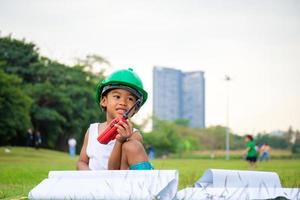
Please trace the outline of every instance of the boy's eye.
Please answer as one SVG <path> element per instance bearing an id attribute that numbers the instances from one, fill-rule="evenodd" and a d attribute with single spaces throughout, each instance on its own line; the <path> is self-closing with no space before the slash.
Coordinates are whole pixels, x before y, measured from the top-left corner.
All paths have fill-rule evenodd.
<path id="1" fill-rule="evenodd" d="M 113 95 L 113 97 L 119 99 L 121 97 L 118 95 Z"/>
<path id="2" fill-rule="evenodd" d="M 130 101 L 134 101 L 134 98 L 132 97 L 128 97 L 129 102 Z"/>

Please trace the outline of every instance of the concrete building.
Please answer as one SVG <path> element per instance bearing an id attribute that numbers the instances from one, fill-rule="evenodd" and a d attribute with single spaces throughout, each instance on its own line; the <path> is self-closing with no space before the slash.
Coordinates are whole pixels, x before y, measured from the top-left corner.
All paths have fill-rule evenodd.
<path id="1" fill-rule="evenodd" d="M 160 67 L 154 67 L 153 72 L 153 109 L 154 115 L 160 119 L 165 120 L 173 121 L 180 118 L 188 120 L 191 127 L 198 128 L 205 128 L 205 83 L 204 72 L 200 71 L 183 73 L 182 71 L 170 68 Z"/>
<path id="2" fill-rule="evenodd" d="M 200 71 L 196 71 L 198 72 L 192 72 L 184 73 L 183 76 L 183 106 L 182 104 L 183 110 L 183 119 L 187 119 L 189 120 L 189 124 L 191 127 L 200 128 L 204 128 L 205 126 L 205 85 L 204 72 Z"/>

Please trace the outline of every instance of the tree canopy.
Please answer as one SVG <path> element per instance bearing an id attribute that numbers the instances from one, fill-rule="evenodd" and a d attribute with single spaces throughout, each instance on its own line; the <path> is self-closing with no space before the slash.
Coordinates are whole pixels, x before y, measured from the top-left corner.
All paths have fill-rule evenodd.
<path id="1" fill-rule="evenodd" d="M 0 61 L 1 65 L 0 74 L 1 87 L 0 98 L 0 114 L 1 112 L 0 127 L 1 145 L 20 145 L 25 144 L 27 129 L 30 128 L 41 133 L 44 147 L 60 149 L 65 150 L 67 146 L 67 140 L 70 136 L 74 136 L 81 142 L 90 123 L 104 120 L 104 115 L 96 104 L 95 99 L 95 88 L 99 80 L 103 80 L 103 70 L 97 73 L 89 71 L 89 67 L 80 64 L 73 66 L 68 66 L 40 55 L 36 46 L 23 40 L 18 40 L 8 37 L 0 37 Z M 103 61 L 100 56 L 96 56 L 99 60 Z"/>

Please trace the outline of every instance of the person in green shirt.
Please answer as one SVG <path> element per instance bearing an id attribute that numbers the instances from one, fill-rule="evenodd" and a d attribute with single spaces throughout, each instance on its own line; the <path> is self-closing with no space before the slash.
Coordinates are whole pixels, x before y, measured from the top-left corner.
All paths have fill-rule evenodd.
<path id="1" fill-rule="evenodd" d="M 246 135 L 244 140 L 246 144 L 246 160 L 250 163 L 250 167 L 256 167 L 257 156 L 257 152 L 255 142 L 254 144 L 253 137 L 250 135 Z"/>

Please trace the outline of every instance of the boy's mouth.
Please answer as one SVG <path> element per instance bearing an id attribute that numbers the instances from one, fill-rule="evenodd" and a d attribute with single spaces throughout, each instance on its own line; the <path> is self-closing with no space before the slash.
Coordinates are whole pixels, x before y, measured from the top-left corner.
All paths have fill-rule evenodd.
<path id="1" fill-rule="evenodd" d="M 122 108 L 118 108 L 116 109 L 118 114 L 122 115 L 128 110 L 123 108 Z"/>

